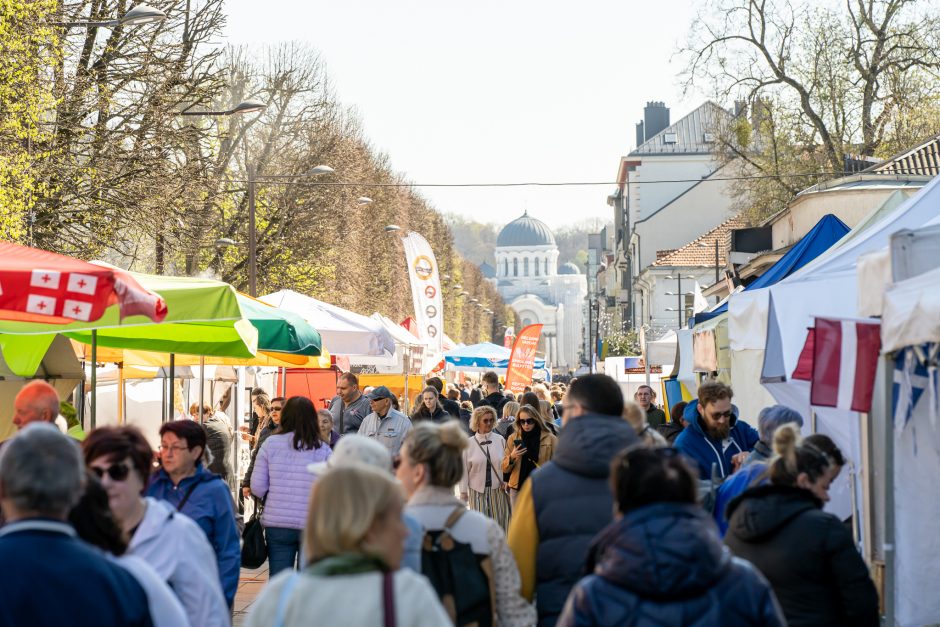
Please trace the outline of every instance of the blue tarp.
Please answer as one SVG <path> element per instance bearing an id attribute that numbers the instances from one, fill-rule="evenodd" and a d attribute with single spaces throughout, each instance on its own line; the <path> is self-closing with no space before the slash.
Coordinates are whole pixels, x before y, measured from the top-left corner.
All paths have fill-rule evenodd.
<path id="1" fill-rule="evenodd" d="M 762 288 L 775 284 L 803 267 L 824 252 L 841 239 L 850 231 L 849 227 L 833 214 L 826 214 L 810 231 L 779 260 L 758 278 L 746 287 L 745 291 Z M 728 306 L 726 302 L 713 310 L 696 314 L 693 319 L 692 326 L 699 324 L 714 318 L 727 311 Z"/>
<path id="2" fill-rule="evenodd" d="M 509 348 L 486 342 L 459 348 L 446 352 L 444 356 L 446 363 L 458 367 L 492 369 L 507 369 L 511 352 Z M 534 369 L 539 370 L 546 368 L 544 359 L 536 358 Z"/>

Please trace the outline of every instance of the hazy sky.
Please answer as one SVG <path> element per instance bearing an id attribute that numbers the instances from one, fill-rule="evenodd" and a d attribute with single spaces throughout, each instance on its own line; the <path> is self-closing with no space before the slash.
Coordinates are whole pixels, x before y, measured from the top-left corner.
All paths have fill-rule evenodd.
<path id="1" fill-rule="evenodd" d="M 698 95 L 682 98 L 678 76 L 682 62 L 674 57 L 696 13 L 691 0 L 626 1 L 622 0 L 587 0 L 581 3 L 525 0 L 458 2 L 451 0 L 355 0 L 323 2 L 304 0 L 227 0 L 229 44 L 259 44 L 293 40 L 308 43 L 319 50 L 341 101 L 358 109 L 368 138 L 391 158 L 394 168 L 416 183 L 614 181 L 620 157 L 634 147 L 635 125 L 647 100 L 665 100 L 675 121 L 704 100 Z M 464 215 L 479 221 L 505 223 L 527 210 L 554 228 L 593 217 L 613 219 L 605 200 L 613 186 L 556 188 L 420 189 L 439 211 Z"/>

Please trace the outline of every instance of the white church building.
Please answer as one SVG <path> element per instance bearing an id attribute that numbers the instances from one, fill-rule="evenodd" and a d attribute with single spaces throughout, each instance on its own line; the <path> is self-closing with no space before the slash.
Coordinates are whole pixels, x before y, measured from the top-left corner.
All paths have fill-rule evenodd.
<path id="1" fill-rule="evenodd" d="M 573 262 L 557 267 L 559 252 L 552 232 L 546 224 L 526 213 L 503 227 L 497 238 L 495 251 L 496 269 L 491 278 L 504 301 L 516 312 L 522 326 L 538 323 L 543 324 L 540 348 L 550 366 L 558 371 L 565 372 L 579 367 L 579 352 L 582 346 L 582 309 L 587 290 L 585 277 Z"/>

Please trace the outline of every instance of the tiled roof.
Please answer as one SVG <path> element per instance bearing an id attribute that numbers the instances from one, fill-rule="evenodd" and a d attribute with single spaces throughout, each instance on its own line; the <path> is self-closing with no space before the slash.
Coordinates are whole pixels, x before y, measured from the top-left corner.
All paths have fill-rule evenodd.
<path id="1" fill-rule="evenodd" d="M 749 224 L 742 214 L 740 214 L 726 221 L 717 227 L 682 247 L 662 256 L 657 255 L 657 259 L 651 266 L 696 267 L 714 267 L 715 261 L 715 242 L 718 241 L 719 255 L 719 267 L 727 264 L 727 252 L 730 247 L 731 230 L 749 227 Z"/>
<path id="2" fill-rule="evenodd" d="M 937 176 L 940 172 L 940 135 L 935 135 L 917 146 L 894 156 L 863 171 L 869 173 Z"/>
<path id="3" fill-rule="evenodd" d="M 727 122 L 733 115 L 712 101 L 707 101 L 687 115 L 650 138 L 627 155 L 630 156 L 672 154 L 706 154 L 715 151 L 715 141 L 705 142 L 705 133 L 717 134 L 719 125 Z M 675 141 L 671 143 L 665 143 L 666 134 L 675 134 Z"/>

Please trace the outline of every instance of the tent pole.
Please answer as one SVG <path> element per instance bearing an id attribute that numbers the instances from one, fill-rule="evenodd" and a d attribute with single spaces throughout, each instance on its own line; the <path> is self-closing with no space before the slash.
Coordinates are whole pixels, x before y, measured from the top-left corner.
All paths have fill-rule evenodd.
<path id="1" fill-rule="evenodd" d="M 124 407 L 124 387 L 123 362 L 118 362 L 117 365 L 118 371 L 117 394 L 116 393 L 117 401 L 117 424 L 122 426 L 125 422 L 125 417 L 123 409 Z"/>
<path id="2" fill-rule="evenodd" d="M 281 393 L 280 395 L 286 399 L 287 393 L 287 383 L 286 379 L 287 371 L 287 366 L 281 368 Z"/>
<path id="3" fill-rule="evenodd" d="M 96 393 L 97 375 L 96 371 L 97 365 L 97 330 L 93 329 L 91 333 L 91 359 L 92 363 L 91 376 L 90 414 L 90 427 L 92 431 L 96 428 Z"/>
<path id="4" fill-rule="evenodd" d="M 883 395 L 882 410 L 885 448 L 884 487 L 884 538 L 883 553 L 884 565 L 883 588 L 883 603 L 885 611 L 884 627 L 893 627 L 896 623 L 895 614 L 896 610 L 895 536 L 895 506 L 894 491 L 896 435 L 894 429 L 893 402 L 893 380 L 894 364 L 890 354 L 883 357 L 882 369 L 883 373 L 882 382 L 884 391 Z"/>
<path id="5" fill-rule="evenodd" d="M 234 455 L 233 466 L 233 473 L 235 480 L 236 492 L 240 492 L 239 471 L 239 463 L 241 440 L 239 429 L 239 397 L 242 392 L 242 368 L 236 367 L 235 370 L 236 378 L 233 389 L 230 396 L 232 400 L 232 420 L 234 435 L 234 439 L 232 445 Z M 241 502 L 240 497 L 236 494 L 236 501 Z"/>
<path id="6" fill-rule="evenodd" d="M 410 359 L 410 346 L 408 346 L 405 353 L 403 353 L 403 361 L 405 378 L 404 383 L 404 401 L 403 405 L 406 415 L 410 415 L 409 398 L 409 383 L 411 366 Z"/>
<path id="7" fill-rule="evenodd" d="M 171 353 L 170 355 L 169 376 L 169 387 L 168 400 L 167 417 L 166 421 L 168 422 L 172 420 L 175 404 L 175 354 Z"/>
<path id="8" fill-rule="evenodd" d="M 204 412 L 205 370 L 205 360 L 204 356 L 200 356 L 199 397 L 199 418 L 200 424 L 204 424 L 205 420 Z"/>

